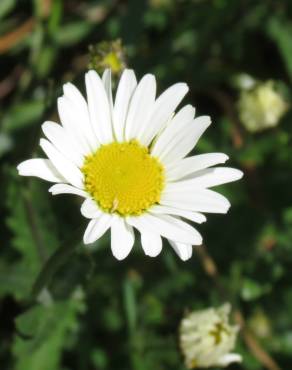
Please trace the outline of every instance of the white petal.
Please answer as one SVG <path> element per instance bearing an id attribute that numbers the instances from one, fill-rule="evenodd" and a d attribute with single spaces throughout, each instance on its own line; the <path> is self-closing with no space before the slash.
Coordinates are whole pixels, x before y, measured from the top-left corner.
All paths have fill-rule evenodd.
<path id="1" fill-rule="evenodd" d="M 167 167 L 166 168 L 166 176 L 169 181 L 177 180 L 191 174 L 195 172 L 221 163 L 225 163 L 228 159 L 228 155 L 221 153 L 206 153 L 208 154 L 203 154 L 185 158 Z"/>
<path id="2" fill-rule="evenodd" d="M 71 162 L 67 159 L 48 141 L 44 139 L 40 139 L 40 145 L 48 157 L 61 175 L 70 183 L 75 186 L 79 188 L 83 188 L 83 176 L 80 170 Z"/>
<path id="3" fill-rule="evenodd" d="M 230 354 L 226 354 L 219 359 L 218 364 L 220 366 L 227 366 L 232 363 L 236 362 L 240 362 L 242 361 L 242 357 L 238 354 L 232 353 L 228 353 Z"/>
<path id="4" fill-rule="evenodd" d="M 88 193 L 83 190 L 67 184 L 56 184 L 49 188 L 49 192 L 53 193 L 51 194 L 53 195 L 66 194 L 73 194 L 78 195 L 82 197 L 86 198 L 90 195 Z"/>
<path id="5" fill-rule="evenodd" d="M 89 71 L 86 75 L 85 79 L 86 83 L 87 96 L 89 112 L 91 123 L 94 131 L 98 139 L 101 144 L 105 144 L 109 143 L 113 141 L 113 136 L 111 120 L 110 104 L 103 84 L 98 74 L 94 71 Z"/>
<path id="6" fill-rule="evenodd" d="M 71 107 L 74 106 L 74 115 L 79 125 L 83 132 L 82 133 L 90 147 L 94 151 L 99 145 L 97 138 L 94 133 L 90 120 L 87 102 L 83 96 L 80 92 L 74 85 L 70 83 L 66 83 L 63 87 L 65 97 L 71 101 Z"/>
<path id="7" fill-rule="evenodd" d="M 89 144 L 86 139 L 84 130 L 83 130 L 81 118 L 79 116 L 79 106 L 76 106 L 75 103 L 68 99 L 68 98 L 64 96 L 59 98 L 58 99 L 58 110 L 60 118 L 62 125 L 67 133 L 71 138 L 74 142 L 78 149 L 82 154 L 87 155 L 91 150 Z"/>
<path id="8" fill-rule="evenodd" d="M 58 172 L 51 162 L 50 160 L 46 159 L 38 158 L 34 158 L 36 159 L 30 159 L 20 163 L 17 167 L 17 169 L 19 173 L 19 175 L 26 176 L 35 176 L 50 182 L 64 182 L 65 180 Z"/>
<path id="9" fill-rule="evenodd" d="M 98 219 L 92 219 L 89 223 L 87 227 L 83 238 L 84 244 L 90 244 L 94 242 L 98 239 L 110 228 L 113 216 L 104 212 Z"/>
<path id="10" fill-rule="evenodd" d="M 174 137 L 183 129 L 185 125 L 190 124 L 191 121 L 193 121 L 195 114 L 195 108 L 190 105 L 186 105 L 179 110 L 171 120 L 170 122 L 158 137 L 156 141 L 155 141 L 151 150 L 151 155 L 159 157 Z"/>
<path id="11" fill-rule="evenodd" d="M 137 85 L 137 82 L 134 71 L 129 69 L 125 69 L 122 74 L 117 90 L 114 107 L 114 116 L 113 120 L 114 130 L 117 141 L 124 141 L 124 133 L 126 121 L 131 99 L 134 91 Z"/>
<path id="12" fill-rule="evenodd" d="M 125 130 L 125 136 L 126 140 L 129 140 L 137 138 L 140 139 L 141 135 L 146 129 L 148 130 L 147 124 L 154 105 L 156 90 L 156 81 L 154 76 L 150 74 L 146 74 L 141 80 L 135 90 L 132 97 L 127 118 Z"/>
<path id="13" fill-rule="evenodd" d="M 175 114 L 170 123 L 165 130 L 172 127 L 173 130 L 176 126 L 179 131 L 182 126 L 183 125 L 188 123 L 194 119 L 196 111 L 195 107 L 189 104 L 184 106 Z"/>
<path id="14" fill-rule="evenodd" d="M 102 212 L 98 207 L 95 201 L 90 198 L 88 198 L 82 203 L 81 210 L 81 214 L 85 217 L 91 219 L 97 218 L 101 216 Z"/>
<path id="15" fill-rule="evenodd" d="M 215 191 L 197 186 L 194 185 L 193 180 L 184 180 L 180 181 L 167 183 L 162 196 L 167 195 L 171 195 L 171 194 L 184 196 L 192 198 L 196 197 L 200 197 L 204 198 L 205 197 L 216 202 L 225 204 L 230 206 L 230 204 L 227 198 Z"/>
<path id="16" fill-rule="evenodd" d="M 170 239 L 180 242 L 194 244 L 201 244 L 202 240 L 200 235 L 194 228 L 182 221 L 175 218 L 171 216 L 165 215 L 156 215 L 145 214 L 135 217 L 128 217 L 128 221 L 131 225 L 135 227 L 141 232 L 146 231 L 154 233 L 158 233 L 163 236 Z"/>
<path id="17" fill-rule="evenodd" d="M 112 92 L 111 75 L 111 70 L 106 68 L 102 76 L 102 81 L 104 85 L 105 89 L 108 99 L 110 106 L 111 114 L 112 116 L 113 108 L 113 101 Z"/>
<path id="18" fill-rule="evenodd" d="M 217 213 L 226 213 L 230 207 L 230 203 L 227 198 L 216 192 L 206 189 L 197 188 L 189 186 L 189 182 L 181 182 L 177 183 L 172 183 L 168 184 L 166 189 L 163 193 L 161 198 L 160 203 L 167 206 L 186 210 L 198 212 Z"/>
<path id="19" fill-rule="evenodd" d="M 185 261 L 191 258 L 193 249 L 192 245 L 188 244 L 180 243 L 170 240 L 169 241 L 170 245 L 171 245 L 180 258 L 184 261 Z"/>
<path id="20" fill-rule="evenodd" d="M 157 233 L 147 232 L 149 231 L 143 231 L 141 234 L 141 241 L 142 247 L 146 255 L 150 256 L 151 257 L 155 257 L 159 255 L 162 249 L 162 240 L 161 236 Z"/>
<path id="21" fill-rule="evenodd" d="M 169 207 L 162 205 L 154 205 L 149 211 L 150 213 L 159 214 L 165 214 L 179 216 L 183 217 L 197 223 L 202 223 L 206 221 L 206 217 L 202 214 L 197 212 L 186 211 L 186 210 Z"/>
<path id="22" fill-rule="evenodd" d="M 137 136 L 142 142 L 145 146 L 148 146 L 156 135 L 163 129 L 179 104 L 188 91 L 188 86 L 184 83 L 177 83 L 167 89 L 164 93 L 159 96 L 154 105 L 153 110 L 148 123 L 147 128 L 142 134 L 144 136 Z"/>
<path id="23" fill-rule="evenodd" d="M 78 147 L 76 146 L 62 126 L 56 123 L 47 121 L 42 125 L 42 129 L 45 135 L 56 148 L 59 152 L 63 154 L 66 158 L 73 162 L 79 167 L 83 166 L 84 158 L 81 152 L 78 152 Z"/>
<path id="24" fill-rule="evenodd" d="M 192 202 L 188 202 L 187 200 L 175 199 L 166 199 L 160 204 L 175 208 L 180 208 L 194 212 L 214 213 L 218 213 L 223 214 L 227 213 L 229 208 L 223 205 L 215 205 L 211 202 L 202 201 Z"/>
<path id="25" fill-rule="evenodd" d="M 189 180 L 185 180 L 190 182 L 194 187 L 211 187 L 231 182 L 236 181 L 242 178 L 243 172 L 237 169 L 226 167 L 218 167 L 216 168 L 212 168 L 200 171 L 191 176 Z"/>
<path id="26" fill-rule="evenodd" d="M 132 226 L 128 225 L 124 219 L 116 215 L 111 227 L 111 249 L 114 256 L 119 260 L 126 258 L 130 252 L 133 246 L 135 238 Z"/>
<path id="27" fill-rule="evenodd" d="M 210 117 L 206 116 L 202 116 L 195 119 L 189 124 L 184 126 L 171 140 L 161 153 L 159 157 L 160 159 L 166 166 L 178 161 L 187 155 L 194 147 L 203 133 L 210 124 L 211 122 Z"/>

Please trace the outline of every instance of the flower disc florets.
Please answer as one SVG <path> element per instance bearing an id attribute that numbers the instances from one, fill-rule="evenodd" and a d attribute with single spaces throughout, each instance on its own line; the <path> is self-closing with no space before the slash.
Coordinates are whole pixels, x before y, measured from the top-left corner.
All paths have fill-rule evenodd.
<path id="1" fill-rule="evenodd" d="M 139 215 L 147 210 L 154 204 L 159 202 L 161 193 L 164 186 L 164 170 L 162 166 L 156 158 L 150 155 L 147 148 L 141 145 L 136 141 L 119 143 L 115 142 L 102 146 L 93 154 L 87 156 L 82 171 L 85 176 L 85 188 L 92 196 L 101 208 L 106 212 L 111 213 L 115 212 L 122 216 L 131 215 Z"/>

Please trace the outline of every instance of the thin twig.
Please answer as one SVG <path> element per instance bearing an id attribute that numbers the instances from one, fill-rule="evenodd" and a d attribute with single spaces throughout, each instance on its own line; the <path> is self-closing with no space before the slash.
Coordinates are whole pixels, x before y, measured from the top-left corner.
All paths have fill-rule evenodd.
<path id="1" fill-rule="evenodd" d="M 50 17 L 49 16 L 51 11 L 52 5 L 52 0 L 42 0 L 41 5 L 40 3 L 41 7 L 41 13 L 44 18 Z"/>
<path id="2" fill-rule="evenodd" d="M 269 370 L 282 370 L 279 366 L 275 361 L 262 347 L 248 327 L 246 326 L 244 317 L 242 313 L 239 309 L 236 309 L 234 313 L 234 318 L 240 327 L 243 338 L 247 346 L 251 352 L 258 361 Z M 215 262 L 209 254 L 208 254 L 206 246 L 200 246 L 196 249 L 198 255 L 200 259 L 205 272 L 210 277 L 224 299 L 226 299 L 229 295 L 225 288 L 220 281 L 220 276 Z"/>
<path id="3" fill-rule="evenodd" d="M 238 118 L 234 103 L 228 95 L 224 92 L 220 90 L 208 90 L 208 95 L 216 101 L 221 107 L 225 114 L 229 119 L 232 125 L 231 137 L 233 145 L 236 149 L 240 149 L 244 143 L 244 139 L 242 131 L 240 122 Z"/>
<path id="4" fill-rule="evenodd" d="M 281 370 L 277 363 L 275 361 L 261 346 L 249 328 L 247 328 L 245 324 L 245 320 L 240 310 L 235 310 L 234 315 L 234 317 L 236 321 L 239 325 L 242 331 L 243 339 L 244 337 L 245 342 L 250 349 L 253 354 L 267 369 L 274 370 Z"/>
<path id="5" fill-rule="evenodd" d="M 11 74 L 7 76 L 4 80 L 0 81 L 0 100 L 4 98 L 12 92 L 15 87 L 16 87 L 23 70 L 23 68 L 19 65 L 17 65 L 11 73 Z"/>
<path id="6" fill-rule="evenodd" d="M 18 43 L 24 39 L 32 30 L 35 24 L 35 20 L 32 18 L 30 18 L 27 20 L 17 28 L 15 30 L 8 33 L 1 37 L 0 38 L 0 54 L 2 54 L 6 52 L 16 45 Z"/>
<path id="7" fill-rule="evenodd" d="M 232 98 L 229 94 L 224 91 L 217 89 L 216 89 L 205 92 L 219 104 L 224 113 L 229 119 L 232 127 L 231 130 L 231 137 L 232 143 L 234 148 L 238 150 L 243 147 L 245 142 L 244 133 L 243 129 L 236 110 L 236 105 Z M 267 207 L 266 205 L 267 203 L 264 198 L 264 193 L 261 188 L 260 183 L 260 174 L 259 176 L 256 166 L 252 163 L 246 162 L 242 164 L 244 173 L 247 175 L 246 177 L 249 191 L 253 206 L 254 207 L 260 210 L 265 211 Z"/>

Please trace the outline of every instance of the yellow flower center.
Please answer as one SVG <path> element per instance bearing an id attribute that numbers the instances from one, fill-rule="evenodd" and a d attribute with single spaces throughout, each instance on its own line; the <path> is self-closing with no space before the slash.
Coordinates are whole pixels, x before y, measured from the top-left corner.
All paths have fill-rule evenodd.
<path id="1" fill-rule="evenodd" d="M 131 141 L 122 143 L 114 142 L 106 145 L 102 145 L 96 152 L 86 157 L 83 167 L 81 169 L 84 175 L 85 190 L 93 197 L 101 209 L 106 212 L 111 213 L 115 212 L 123 216 L 132 215 L 140 215 L 148 209 L 154 204 L 159 202 L 165 179 L 164 174 L 164 169 L 157 158 L 151 156 L 147 148 L 141 145 L 136 141 Z"/>
<path id="2" fill-rule="evenodd" d="M 116 52 L 109 52 L 104 58 L 103 63 L 106 67 L 110 67 L 113 72 L 113 73 L 117 73 L 121 71 L 122 66 L 122 62 Z"/>

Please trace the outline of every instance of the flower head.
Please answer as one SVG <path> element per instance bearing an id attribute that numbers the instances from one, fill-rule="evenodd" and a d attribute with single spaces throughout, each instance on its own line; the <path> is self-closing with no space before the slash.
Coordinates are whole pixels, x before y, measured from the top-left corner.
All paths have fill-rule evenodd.
<path id="1" fill-rule="evenodd" d="M 264 83 L 259 83 L 247 90 L 242 91 L 240 97 L 238 105 L 240 118 L 247 130 L 251 132 L 257 132 L 276 126 L 284 114 L 286 113 L 288 106 L 283 97 L 276 89 L 274 81 L 268 81 Z"/>
<path id="2" fill-rule="evenodd" d="M 202 244 L 202 238 L 196 229 L 183 219 L 197 223 L 203 223 L 207 218 L 200 212 L 213 213 L 226 213 L 230 206 L 228 199 L 208 188 L 236 180 L 242 177 L 241 171 L 232 168 L 210 167 L 227 161 L 228 157 L 221 153 L 212 153 L 186 157 L 190 152 L 210 123 L 210 117 L 204 116 L 195 118 L 195 109 L 189 105 L 182 107 L 176 114 L 174 112 L 189 89 L 185 83 L 176 83 L 156 99 L 156 81 L 153 75 L 147 74 L 137 83 L 134 72 L 127 69 L 123 72 L 113 101 L 110 70 L 106 70 L 101 79 L 95 71 L 89 71 L 86 76 L 87 101 L 81 94 L 77 88 L 70 83 L 64 85 L 64 95 L 58 99 L 58 108 L 61 125 L 53 122 L 45 122 L 42 127 L 46 139 L 40 139 L 40 145 L 47 157 L 27 160 L 17 167 L 20 175 L 37 177 L 55 183 L 49 190 L 53 195 L 65 193 L 77 194 L 85 199 L 81 207 L 81 214 L 90 220 L 84 235 L 84 244 L 92 243 L 98 239 L 109 229 L 111 230 L 111 246 L 114 256 L 119 259 L 125 258 L 131 250 L 134 243 L 134 228 L 140 232 L 142 246 L 146 254 L 153 257 L 158 255 L 162 248 L 162 237 L 167 238 L 175 251 L 184 261 L 192 256 L 192 246 Z"/>
<path id="3" fill-rule="evenodd" d="M 234 347 L 237 335 L 239 329 L 238 326 L 229 324 L 229 316 L 231 308 L 229 304 L 225 304 L 218 308 L 211 308 L 190 313 L 182 320 L 180 328 L 180 345 L 185 358 L 186 368 L 195 368 L 199 367 L 206 368 L 214 366 L 226 366 L 233 362 L 241 362 L 241 356 L 230 352 Z"/>
<path id="4" fill-rule="evenodd" d="M 126 65 L 125 59 L 125 50 L 120 39 L 112 41 L 103 41 L 95 45 L 91 45 L 89 48 L 90 56 L 89 68 L 94 70 L 99 73 L 103 71 L 107 68 L 110 68 L 113 74 L 118 75 L 122 72 Z"/>

